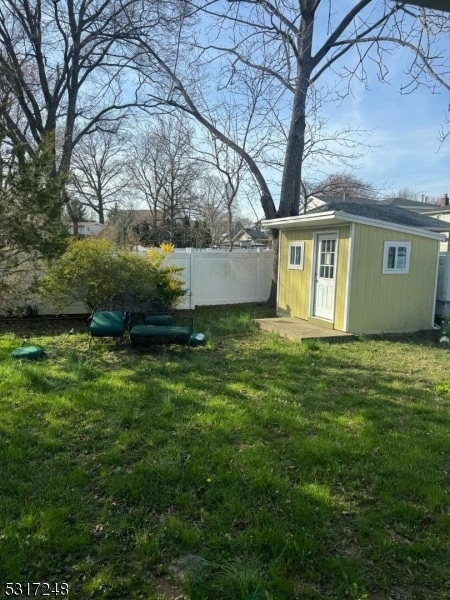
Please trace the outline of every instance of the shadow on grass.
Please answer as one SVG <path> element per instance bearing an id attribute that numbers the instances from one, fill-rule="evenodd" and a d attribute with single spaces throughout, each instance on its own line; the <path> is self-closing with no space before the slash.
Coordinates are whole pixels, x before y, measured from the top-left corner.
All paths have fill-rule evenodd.
<path id="1" fill-rule="evenodd" d="M 5 373 L 17 393 L 6 392 L 0 410 L 0 473 L 7 485 L 1 501 L 2 535 L 0 574 L 4 580 L 56 579 L 69 581 L 74 597 L 122 598 L 140 594 L 155 598 L 154 577 L 175 577 L 172 566 L 177 560 L 198 556 L 179 580 L 191 598 L 362 598 L 374 592 L 413 598 L 442 598 L 445 593 L 448 519 L 445 515 L 448 454 L 448 399 L 435 396 L 435 379 L 446 372 L 438 367 L 440 358 L 428 349 L 416 356 L 417 348 L 374 342 L 306 348 L 253 332 L 238 338 L 233 331 L 208 350 L 179 348 L 138 355 L 122 353 L 64 353 L 48 365 L 17 365 Z"/>

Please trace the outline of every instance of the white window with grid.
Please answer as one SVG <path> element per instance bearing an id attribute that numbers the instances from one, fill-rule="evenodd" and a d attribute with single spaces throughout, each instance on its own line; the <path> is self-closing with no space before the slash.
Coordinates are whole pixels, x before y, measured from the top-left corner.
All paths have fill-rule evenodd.
<path id="1" fill-rule="evenodd" d="M 304 266 L 304 242 L 292 242 L 289 244 L 288 267 L 290 269 L 296 269 L 303 270 Z"/>
<path id="2" fill-rule="evenodd" d="M 383 270 L 383 274 L 405 274 L 409 273 L 411 244 L 410 242 L 402 242 L 386 241 L 384 245 Z"/>

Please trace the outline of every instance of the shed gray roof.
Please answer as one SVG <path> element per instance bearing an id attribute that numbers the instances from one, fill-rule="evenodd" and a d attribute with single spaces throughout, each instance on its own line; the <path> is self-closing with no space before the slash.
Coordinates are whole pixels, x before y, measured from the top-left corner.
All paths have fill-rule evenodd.
<path id="1" fill-rule="evenodd" d="M 355 203 L 362 204 L 376 204 L 380 203 L 376 200 L 368 197 L 361 197 L 363 196 L 356 197 L 352 197 L 344 198 L 341 196 L 331 196 L 320 194 L 313 194 L 307 199 L 317 199 L 325 203 L 334 202 L 340 203 L 351 204 Z"/>
<path id="2" fill-rule="evenodd" d="M 392 205 L 384 204 L 377 202 L 367 203 L 344 201 L 328 200 L 324 205 L 308 212 L 309 215 L 320 214 L 330 211 L 341 211 L 353 215 L 409 227 L 412 227 L 434 231 L 450 231 L 450 223 L 446 222 L 418 213 Z"/>

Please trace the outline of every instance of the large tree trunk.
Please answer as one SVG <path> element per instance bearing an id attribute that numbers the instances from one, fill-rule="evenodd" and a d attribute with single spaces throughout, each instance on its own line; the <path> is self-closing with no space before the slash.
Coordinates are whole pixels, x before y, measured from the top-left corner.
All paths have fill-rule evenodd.
<path id="1" fill-rule="evenodd" d="M 79 221 L 78 216 L 74 210 L 69 197 L 66 191 L 64 191 L 64 202 L 65 206 L 73 227 L 73 235 L 76 239 L 79 235 L 79 226 L 78 228 Z"/>
<path id="2" fill-rule="evenodd" d="M 99 223 L 101 224 L 105 224 L 105 213 L 104 208 L 103 199 L 100 194 L 97 200 L 98 204 L 98 213 Z"/>
<path id="3" fill-rule="evenodd" d="M 306 118 L 306 104 L 312 67 L 311 55 L 314 21 L 314 13 L 311 6 L 311 0 L 304 0 L 308 10 L 303 11 L 301 24 L 297 46 L 298 51 L 297 74 L 297 83 L 294 96 L 291 123 L 287 142 L 280 197 L 279 208 L 277 212 L 278 217 L 295 216 L 299 214 L 302 174 L 302 165 L 305 142 Z M 273 258 L 271 292 L 268 303 L 271 308 L 276 308 L 277 304 L 279 256 L 279 247 L 280 239 L 279 230 L 272 230 L 273 244 Z"/>
<path id="4" fill-rule="evenodd" d="M 294 216 L 299 214 L 301 187 L 303 154 L 305 145 L 306 115 L 306 104 L 312 67 L 311 55 L 314 24 L 314 12 L 311 6 L 311 0 L 304 0 L 301 24 L 297 44 L 297 76 L 289 134 L 288 135 L 283 173 L 278 214 L 279 217 Z"/>
<path id="5" fill-rule="evenodd" d="M 228 251 L 232 253 L 234 242 L 232 235 L 233 224 L 232 221 L 232 213 L 231 206 L 232 205 L 228 204 L 227 209 L 227 225 L 229 242 L 229 246 Z"/>
<path id="6" fill-rule="evenodd" d="M 268 301 L 268 306 L 271 308 L 276 309 L 277 305 L 277 294 L 278 272 L 279 243 L 279 230 L 271 230 L 272 238 L 272 249 L 273 253 L 272 268 L 272 277 L 270 295 Z"/>

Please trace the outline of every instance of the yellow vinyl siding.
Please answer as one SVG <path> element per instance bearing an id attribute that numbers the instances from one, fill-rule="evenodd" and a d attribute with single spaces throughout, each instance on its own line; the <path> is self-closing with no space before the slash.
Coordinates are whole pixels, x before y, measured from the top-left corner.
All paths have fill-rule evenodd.
<path id="1" fill-rule="evenodd" d="M 335 313 L 334 322 L 334 328 L 338 330 L 345 331 L 346 298 L 347 290 L 347 280 L 349 265 L 350 233 L 350 226 L 340 227 L 339 229 L 337 267 L 336 280 Z"/>
<path id="2" fill-rule="evenodd" d="M 433 311 L 438 241 L 413 235 L 380 228 L 356 224 L 353 242 L 353 257 L 348 330 L 353 333 L 372 333 L 410 331 L 430 328 Z M 384 241 L 411 242 L 410 269 L 408 274 L 383 274 Z"/>
<path id="3" fill-rule="evenodd" d="M 280 311 L 290 316 L 304 319 L 308 319 L 310 298 L 311 273 L 313 254 L 313 234 L 312 230 L 293 230 L 291 231 L 281 231 L 280 242 L 279 282 L 278 301 L 278 307 Z M 304 241 L 304 257 L 303 270 L 293 269 L 288 269 L 289 249 L 289 242 Z"/>
<path id="4" fill-rule="evenodd" d="M 335 314 L 334 323 L 335 328 L 343 330 L 346 310 L 346 296 L 350 234 L 350 225 L 323 230 L 316 228 L 280 231 L 280 249 L 278 307 L 279 311 L 290 316 L 306 319 L 310 316 L 312 274 L 313 270 L 315 234 L 331 231 L 338 233 L 338 249 L 336 279 Z M 288 269 L 289 247 L 289 242 L 304 242 L 304 270 Z"/>

